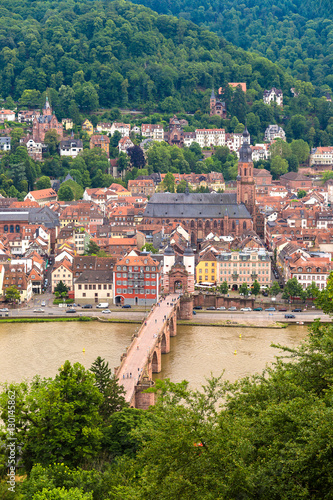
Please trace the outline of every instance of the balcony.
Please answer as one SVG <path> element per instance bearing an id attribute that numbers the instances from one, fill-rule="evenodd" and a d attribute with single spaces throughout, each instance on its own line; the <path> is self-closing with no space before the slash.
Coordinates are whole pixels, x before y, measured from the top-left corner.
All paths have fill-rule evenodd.
<path id="1" fill-rule="evenodd" d="M 240 275 L 236 273 L 232 273 L 232 278 L 233 280 L 237 280 L 239 276 Z"/>
<path id="2" fill-rule="evenodd" d="M 258 275 L 257 273 L 253 273 L 252 271 L 251 276 L 252 279 L 257 279 Z"/>

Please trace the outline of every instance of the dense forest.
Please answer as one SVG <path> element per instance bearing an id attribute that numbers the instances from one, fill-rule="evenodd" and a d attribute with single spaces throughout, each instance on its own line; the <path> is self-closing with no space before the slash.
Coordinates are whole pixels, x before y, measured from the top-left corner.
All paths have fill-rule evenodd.
<path id="1" fill-rule="evenodd" d="M 2 500 L 183 500 L 193 499 L 286 500 L 305 499 L 320 500 L 332 498 L 333 463 L 332 458 L 332 326 L 314 323 L 308 337 L 300 347 L 285 350 L 272 368 L 267 368 L 264 373 L 231 384 L 219 378 L 211 378 L 201 391 L 191 390 L 186 382 L 175 384 L 167 380 L 156 382 L 157 404 L 146 411 L 128 408 L 110 369 L 100 357 L 88 371 L 78 363 L 71 365 L 67 360 L 53 379 L 40 379 L 4 387 L 0 395 L 1 419 L 7 423 L 14 392 L 16 404 L 15 416 L 19 473 L 21 481 L 17 482 L 15 493 L 8 491 L 5 447 L 0 447 L 0 496 Z M 3 427 L 0 436 L 4 444 L 8 435 Z"/>
<path id="2" fill-rule="evenodd" d="M 235 45 L 259 54 L 277 63 L 298 79 L 311 82 L 318 87 L 318 93 L 321 94 L 328 90 L 333 90 L 333 57 L 332 53 L 333 33 L 333 3 L 329 0 L 316 1 L 312 0 L 281 0 L 277 3 L 273 3 L 267 0 L 244 0 L 240 2 L 233 0 L 179 0 L 175 1 L 167 0 L 134 0 L 134 2 L 146 5 L 161 14 L 172 14 L 194 22 L 213 31 Z"/>
<path id="3" fill-rule="evenodd" d="M 293 83 L 292 78 L 284 71 L 266 59 L 233 46 L 213 33 L 190 22 L 170 16 L 160 16 L 144 7 L 119 0 L 112 2 L 92 2 L 88 0 L 69 2 L 19 0 L 11 2 L 0 0 L 0 94 L 5 100 L 9 95 L 27 105 L 35 105 L 39 94 L 49 88 L 53 106 L 60 118 L 68 114 L 75 115 L 78 109 L 89 112 L 99 107 L 128 106 L 159 105 L 160 110 L 167 112 L 184 109 L 189 112 L 194 112 L 201 107 L 202 91 L 211 88 L 214 82 L 221 87 L 230 81 L 247 81 L 249 87 L 260 93 L 263 89 L 274 85 L 287 91 Z"/>

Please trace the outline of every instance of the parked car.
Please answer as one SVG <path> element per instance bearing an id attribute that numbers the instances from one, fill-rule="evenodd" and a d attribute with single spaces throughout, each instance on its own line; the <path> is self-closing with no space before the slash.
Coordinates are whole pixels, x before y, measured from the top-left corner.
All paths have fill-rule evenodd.
<path id="1" fill-rule="evenodd" d="M 266 297 L 268 296 L 268 292 L 264 291 L 263 293 L 262 291 L 262 295 Z"/>
<path id="2" fill-rule="evenodd" d="M 109 309 L 105 309 L 101 311 L 103 312 L 101 313 L 107 314 L 111 314 L 111 310 Z"/>
<path id="3" fill-rule="evenodd" d="M 257 307 L 252 310 L 254 311 L 263 311 L 263 308 L 261 307 Z"/>
<path id="4" fill-rule="evenodd" d="M 87 309 L 92 309 L 93 306 L 90 304 L 84 304 L 82 307 L 82 308 Z"/>
<path id="5" fill-rule="evenodd" d="M 300 308 L 295 308 L 291 311 L 294 312 L 302 312 L 302 309 Z"/>
<path id="6" fill-rule="evenodd" d="M 253 310 L 249 307 L 247 307 L 239 309 L 244 312 L 249 312 Z"/>
<path id="7" fill-rule="evenodd" d="M 202 310 L 202 307 L 200 306 L 196 306 L 194 307 L 193 308 L 193 309 L 198 310 Z"/>
<path id="8" fill-rule="evenodd" d="M 226 310 L 226 307 L 222 306 L 221 306 L 216 309 L 218 310 Z"/>
<path id="9" fill-rule="evenodd" d="M 208 307 L 207 306 L 206 310 L 216 310 L 216 307 L 212 306 Z"/>
<path id="10" fill-rule="evenodd" d="M 228 311 L 235 311 L 238 309 L 234 306 L 232 306 L 228 308 Z"/>
<path id="11" fill-rule="evenodd" d="M 69 309 L 65 312 L 68 313 L 76 313 L 77 312 L 76 309 Z"/>
<path id="12" fill-rule="evenodd" d="M 286 312 L 287 310 L 287 308 L 283 308 L 281 307 L 277 310 L 281 312 Z"/>
<path id="13" fill-rule="evenodd" d="M 42 301 L 41 304 L 42 307 L 45 307 L 46 305 L 45 301 Z"/>
<path id="14" fill-rule="evenodd" d="M 276 310 L 276 308 L 272 307 L 268 307 L 270 308 L 266 308 L 265 311 L 271 312 L 275 312 Z"/>
<path id="15" fill-rule="evenodd" d="M 131 308 L 131 305 L 127 304 L 126 304 L 121 307 L 123 308 Z"/>
<path id="16" fill-rule="evenodd" d="M 295 315 L 291 314 L 285 314 L 284 318 L 285 317 L 287 319 L 294 319 L 295 317 Z"/>

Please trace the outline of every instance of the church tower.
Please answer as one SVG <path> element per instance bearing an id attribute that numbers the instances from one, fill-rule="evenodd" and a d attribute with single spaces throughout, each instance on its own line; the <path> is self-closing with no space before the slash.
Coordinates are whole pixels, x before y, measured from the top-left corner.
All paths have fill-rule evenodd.
<path id="1" fill-rule="evenodd" d="M 216 114 L 215 112 L 216 102 L 216 97 L 214 91 L 214 89 L 212 89 L 212 91 L 210 99 L 210 116 L 212 116 Z"/>
<path id="2" fill-rule="evenodd" d="M 237 183 L 237 203 L 244 203 L 250 214 L 254 217 L 255 207 L 255 185 L 253 172 L 252 151 L 249 142 L 250 137 L 246 127 L 243 133 L 243 143 L 239 151 L 239 155 Z"/>
<path id="3" fill-rule="evenodd" d="M 50 106 L 49 99 L 48 101 L 48 96 L 46 96 L 46 101 L 42 111 L 44 117 L 45 116 L 51 116 L 52 114 L 52 108 Z"/>

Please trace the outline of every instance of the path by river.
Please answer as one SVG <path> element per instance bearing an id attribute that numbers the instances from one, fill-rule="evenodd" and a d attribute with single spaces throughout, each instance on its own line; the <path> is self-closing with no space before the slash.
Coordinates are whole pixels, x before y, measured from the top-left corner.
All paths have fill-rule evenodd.
<path id="1" fill-rule="evenodd" d="M 26 378 L 30 379 L 36 374 L 46 377 L 54 377 L 58 369 L 67 359 L 73 363 L 78 361 L 88 369 L 97 356 L 104 357 L 112 368 L 119 365 L 120 355 L 129 344 L 131 337 L 138 325 L 132 324 L 70 322 L 72 323 L 40 323 L 0 324 L 0 383 L 6 380 L 19 382 Z M 307 328 L 298 326 L 290 326 L 286 329 L 182 326 L 178 327 L 178 336 L 171 338 L 171 352 L 162 356 L 162 372 L 154 377 L 163 378 L 168 377 L 176 382 L 187 379 L 193 388 L 198 388 L 212 372 L 216 377 L 225 369 L 225 378 L 231 380 L 260 371 L 264 368 L 267 362 L 273 361 L 277 351 L 269 346 L 273 342 L 291 346 L 297 345 L 307 333 Z"/>

